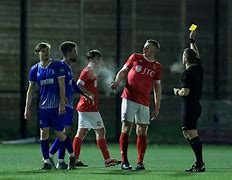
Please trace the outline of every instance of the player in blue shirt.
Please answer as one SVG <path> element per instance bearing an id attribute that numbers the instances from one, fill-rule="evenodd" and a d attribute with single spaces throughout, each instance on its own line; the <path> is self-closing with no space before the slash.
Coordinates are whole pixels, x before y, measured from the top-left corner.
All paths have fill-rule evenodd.
<path id="1" fill-rule="evenodd" d="M 62 64 L 58 61 L 53 60 L 49 58 L 50 54 L 50 44 L 42 42 L 35 46 L 35 52 L 39 57 L 40 61 L 31 67 L 29 75 L 29 85 L 26 98 L 26 103 L 24 115 L 25 119 L 30 119 L 31 115 L 30 110 L 35 84 L 38 86 L 40 99 L 39 104 L 39 113 L 40 135 L 40 140 L 44 163 L 41 169 L 49 169 L 56 168 L 52 159 L 49 155 L 49 140 L 48 142 L 49 134 L 49 128 L 54 126 L 56 136 L 63 143 L 58 143 L 54 149 L 59 149 L 63 144 L 70 154 L 70 158 L 68 169 L 73 169 L 75 166 L 75 157 L 73 152 L 72 145 L 70 140 L 63 131 L 64 127 L 64 121 L 63 117 L 65 114 L 65 82 L 64 84 L 65 76 L 65 71 Z"/>
<path id="2" fill-rule="evenodd" d="M 64 70 L 65 78 L 65 88 L 66 106 L 65 104 L 66 113 L 64 117 L 64 127 L 65 125 L 64 131 L 66 135 L 70 134 L 72 130 L 71 125 L 72 127 L 73 111 L 73 92 L 75 91 L 85 96 L 89 99 L 89 97 L 81 91 L 75 82 L 73 78 L 73 75 L 72 70 L 70 66 L 71 64 L 77 61 L 77 57 L 78 53 L 77 51 L 77 47 L 75 43 L 70 41 L 66 41 L 61 44 L 59 48 L 63 56 L 63 60 L 61 62 L 62 65 Z M 64 162 L 65 150 L 64 146 L 61 146 L 58 153 L 58 162 L 56 167 L 59 169 L 67 169 L 67 164 Z M 58 144 L 60 140 L 57 137 L 56 139 L 52 146 L 50 150 L 50 155 L 53 156 L 56 152 L 56 147 L 55 149 L 57 143 Z M 80 160 L 79 165 L 85 166 L 84 165 Z"/>

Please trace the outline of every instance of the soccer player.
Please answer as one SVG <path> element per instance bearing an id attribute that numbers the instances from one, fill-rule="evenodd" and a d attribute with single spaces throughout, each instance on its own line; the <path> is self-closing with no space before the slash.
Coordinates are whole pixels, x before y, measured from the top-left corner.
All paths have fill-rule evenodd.
<path id="1" fill-rule="evenodd" d="M 85 137 L 90 129 L 94 129 L 96 136 L 96 141 L 101 151 L 104 158 L 106 167 L 113 166 L 121 163 L 122 162 L 110 157 L 106 142 L 105 133 L 105 129 L 103 121 L 98 109 L 98 97 L 97 82 L 97 78 L 96 71 L 99 69 L 102 62 L 102 57 L 101 53 L 97 50 L 92 50 L 87 53 L 87 58 L 89 62 L 87 66 L 83 69 L 77 82 L 78 85 L 82 91 L 91 96 L 94 97 L 94 103 L 91 103 L 81 96 L 76 108 L 78 112 L 78 127 L 76 135 L 73 141 L 73 147 L 77 161 L 80 154 L 81 145 Z"/>
<path id="2" fill-rule="evenodd" d="M 182 102 L 181 100 L 182 106 L 181 112 L 182 126 L 183 134 L 186 139 L 189 143 L 194 153 L 196 158 L 196 162 L 192 166 L 190 169 L 186 169 L 185 171 L 190 172 L 205 172 L 205 167 L 202 156 L 202 144 L 200 141 L 197 130 L 197 121 L 201 114 L 202 109 L 201 105 L 199 101 L 201 97 L 202 92 L 203 80 L 203 68 L 200 59 L 199 52 L 197 46 L 195 42 L 195 31 L 192 31 L 189 36 L 190 44 L 190 48 L 186 48 L 183 53 L 182 62 L 186 69 L 183 73 L 181 79 L 181 88 L 174 88 L 174 95 L 181 96 Z"/>
<path id="3" fill-rule="evenodd" d="M 42 42 L 35 46 L 35 54 L 38 55 L 40 61 L 31 67 L 29 75 L 29 85 L 26 98 L 26 103 L 24 115 L 26 120 L 31 118 L 30 110 L 35 84 L 38 86 L 40 99 L 39 104 L 39 112 L 40 134 L 40 140 L 44 163 L 41 169 L 50 169 L 55 168 L 54 162 L 50 156 L 49 158 L 49 128 L 54 126 L 56 137 L 63 143 L 58 143 L 54 149 L 58 150 L 62 144 L 67 149 L 70 154 L 68 169 L 73 169 L 75 166 L 75 155 L 74 155 L 71 142 L 67 136 L 63 133 L 64 125 L 64 121 L 62 117 L 65 113 L 65 89 L 64 80 L 65 76 L 64 71 L 62 64 L 58 61 L 53 60 L 49 58 L 50 54 L 50 44 Z"/>
<path id="4" fill-rule="evenodd" d="M 70 68 L 71 64 L 77 61 L 77 57 L 78 53 L 77 51 L 77 47 L 75 43 L 70 41 L 66 41 L 62 43 L 61 44 L 59 48 L 63 56 L 63 60 L 61 62 L 62 66 L 63 65 L 65 77 L 65 93 L 66 101 L 65 108 L 66 112 L 65 116 L 63 116 L 64 120 L 64 124 L 65 128 L 64 127 L 64 132 L 67 136 L 71 133 L 72 129 L 73 109 L 73 94 L 74 90 L 86 97 L 88 98 L 79 88 L 73 79 L 73 75 L 71 67 Z M 57 169 L 67 169 L 67 165 L 64 161 L 65 154 L 65 150 L 64 146 L 61 146 L 58 153 L 58 162 L 56 166 Z M 56 152 L 56 147 L 60 142 L 60 141 L 57 137 L 50 150 L 50 157 L 54 157 L 53 156 Z M 79 166 L 84 166 L 84 165 L 80 160 L 78 163 Z"/>
<path id="5" fill-rule="evenodd" d="M 122 158 L 121 170 L 128 170 L 132 169 L 128 160 L 127 152 L 128 150 L 129 137 L 134 121 L 136 125 L 137 143 L 138 158 L 135 170 L 144 170 L 145 168 L 143 162 L 147 144 L 147 129 L 151 119 L 152 120 L 156 119 L 159 113 L 160 108 L 161 94 L 161 81 L 162 65 L 154 58 L 158 52 L 160 47 L 159 43 L 155 40 L 150 39 L 145 42 L 143 50 L 143 54 L 132 54 L 128 59 L 125 64 L 122 68 L 117 74 L 114 82 L 111 83 L 111 89 L 116 90 L 120 83 L 123 79 L 127 78 L 126 83 L 122 95 L 121 116 L 122 126 L 120 138 L 120 147 Z M 150 118 L 149 107 L 150 94 L 152 89 L 154 93 L 154 110 L 152 113 Z"/>

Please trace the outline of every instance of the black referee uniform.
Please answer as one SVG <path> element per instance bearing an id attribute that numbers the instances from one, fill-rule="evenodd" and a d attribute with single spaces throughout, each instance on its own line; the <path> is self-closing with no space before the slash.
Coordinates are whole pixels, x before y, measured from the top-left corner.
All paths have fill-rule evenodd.
<path id="1" fill-rule="evenodd" d="M 197 58 L 197 64 L 189 67 L 183 72 L 181 79 L 181 88 L 187 88 L 191 90 L 187 96 L 182 96 L 182 106 L 181 111 L 182 129 L 184 130 L 193 130 L 197 129 L 197 120 L 200 116 L 202 111 L 202 109 L 201 105 L 199 101 L 201 98 L 202 93 L 203 75 L 203 68 L 201 62 L 199 58 Z"/>

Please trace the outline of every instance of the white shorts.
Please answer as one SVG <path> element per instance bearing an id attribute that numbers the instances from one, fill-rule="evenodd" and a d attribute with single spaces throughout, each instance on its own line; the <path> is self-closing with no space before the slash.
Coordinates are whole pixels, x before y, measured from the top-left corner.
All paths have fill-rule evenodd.
<path id="1" fill-rule="evenodd" d="M 126 121 L 133 122 L 135 121 L 135 124 L 150 124 L 150 116 L 149 107 L 144 105 L 140 104 L 137 103 L 123 98 L 122 100 L 121 111 L 121 120 L 122 122 Z"/>
<path id="2" fill-rule="evenodd" d="M 79 112 L 78 110 L 78 128 L 86 128 L 90 130 L 91 129 L 99 129 L 104 128 L 104 124 L 101 116 L 99 112 Z"/>

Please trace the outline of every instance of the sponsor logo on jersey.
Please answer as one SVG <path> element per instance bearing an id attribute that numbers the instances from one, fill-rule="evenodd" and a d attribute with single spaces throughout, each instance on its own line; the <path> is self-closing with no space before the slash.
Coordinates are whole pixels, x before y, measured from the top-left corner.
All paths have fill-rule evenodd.
<path id="1" fill-rule="evenodd" d="M 152 70 L 152 69 L 145 67 L 141 74 L 144 74 L 149 76 L 153 78 L 155 75 L 155 71 Z"/>
<path id="2" fill-rule="evenodd" d="M 43 85 L 54 84 L 54 79 L 52 78 L 48 79 L 42 80 L 40 82 L 40 85 Z"/>

